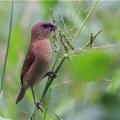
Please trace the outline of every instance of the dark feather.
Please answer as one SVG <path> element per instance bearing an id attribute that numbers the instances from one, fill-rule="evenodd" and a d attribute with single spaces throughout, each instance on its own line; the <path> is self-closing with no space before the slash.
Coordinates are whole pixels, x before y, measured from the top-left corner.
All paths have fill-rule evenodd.
<path id="1" fill-rule="evenodd" d="M 26 89 L 21 86 L 21 88 L 16 101 L 16 105 L 22 98 L 23 100 L 24 94 L 25 96 Z"/>
<path id="2" fill-rule="evenodd" d="M 29 69 L 32 64 L 33 64 L 35 60 L 35 56 L 33 52 L 32 51 L 28 51 L 28 53 L 26 57 L 22 68 L 21 75 L 21 84 L 23 80 L 23 78 L 24 76 Z"/>

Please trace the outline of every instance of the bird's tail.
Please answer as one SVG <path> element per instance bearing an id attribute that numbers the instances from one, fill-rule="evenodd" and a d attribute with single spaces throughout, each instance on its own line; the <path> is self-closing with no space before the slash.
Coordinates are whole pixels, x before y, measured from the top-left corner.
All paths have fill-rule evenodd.
<path id="1" fill-rule="evenodd" d="M 25 94 L 26 90 L 26 89 L 21 86 L 21 87 L 20 91 L 16 100 L 16 104 L 21 100 L 22 100 Z"/>

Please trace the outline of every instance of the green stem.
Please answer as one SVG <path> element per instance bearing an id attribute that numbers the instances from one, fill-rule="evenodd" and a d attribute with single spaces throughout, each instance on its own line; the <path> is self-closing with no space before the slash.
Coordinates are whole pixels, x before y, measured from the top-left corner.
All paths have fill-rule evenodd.
<path id="1" fill-rule="evenodd" d="M 50 78 L 47 83 L 43 92 L 40 102 L 42 102 L 48 90 L 48 89 L 52 83 L 54 79 L 55 78 Z M 60 63 L 56 69 L 55 72 L 56 75 L 60 69 L 60 67 L 61 67 L 63 63 L 66 58 L 67 57 L 63 57 Z"/>
<path id="2" fill-rule="evenodd" d="M 48 98 L 46 104 L 44 115 L 44 120 L 46 119 L 47 112 L 48 108 L 48 105 L 50 97 L 51 91 L 51 87 L 50 87 L 48 95 Z"/>
<path id="3" fill-rule="evenodd" d="M 61 20 L 64 26 L 66 33 L 68 33 L 68 30 L 63 17 L 62 16 Z"/>
<path id="4" fill-rule="evenodd" d="M 73 42 L 72 40 L 73 43 L 75 41 L 82 30 L 86 22 L 92 13 L 97 4 L 99 0 L 96 0 L 93 4 L 89 12 L 84 20 L 81 25 L 79 29 L 73 38 Z"/>
<path id="5" fill-rule="evenodd" d="M 10 43 L 11 37 L 12 23 L 13 9 L 13 2 L 15 1 L 12 0 L 11 6 L 11 10 L 10 21 L 9 29 L 8 40 L 6 53 L 5 58 L 5 62 L 4 63 L 2 77 L 1 81 L 0 92 L 1 92 L 3 88 L 3 83 L 5 75 L 6 67 L 7 62 L 8 54 Z"/>

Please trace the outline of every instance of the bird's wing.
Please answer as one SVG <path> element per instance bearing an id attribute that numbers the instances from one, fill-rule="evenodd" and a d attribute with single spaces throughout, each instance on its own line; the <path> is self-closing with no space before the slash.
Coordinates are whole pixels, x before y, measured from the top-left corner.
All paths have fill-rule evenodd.
<path id="1" fill-rule="evenodd" d="M 24 76 L 29 69 L 32 64 L 34 63 L 35 59 L 35 55 L 32 51 L 28 51 L 28 53 L 26 57 L 22 68 L 21 75 L 21 84 L 23 80 L 23 78 Z"/>

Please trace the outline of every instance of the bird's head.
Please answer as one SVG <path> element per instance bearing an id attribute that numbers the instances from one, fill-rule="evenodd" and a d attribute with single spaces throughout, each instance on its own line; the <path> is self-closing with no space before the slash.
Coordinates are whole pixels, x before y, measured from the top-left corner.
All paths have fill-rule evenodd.
<path id="1" fill-rule="evenodd" d="M 32 34 L 31 32 L 31 38 L 34 39 L 39 40 L 48 38 L 48 37 L 51 32 L 56 30 L 57 28 L 54 24 L 46 22 L 39 22 L 32 27 L 32 32 L 31 30 Z"/>

